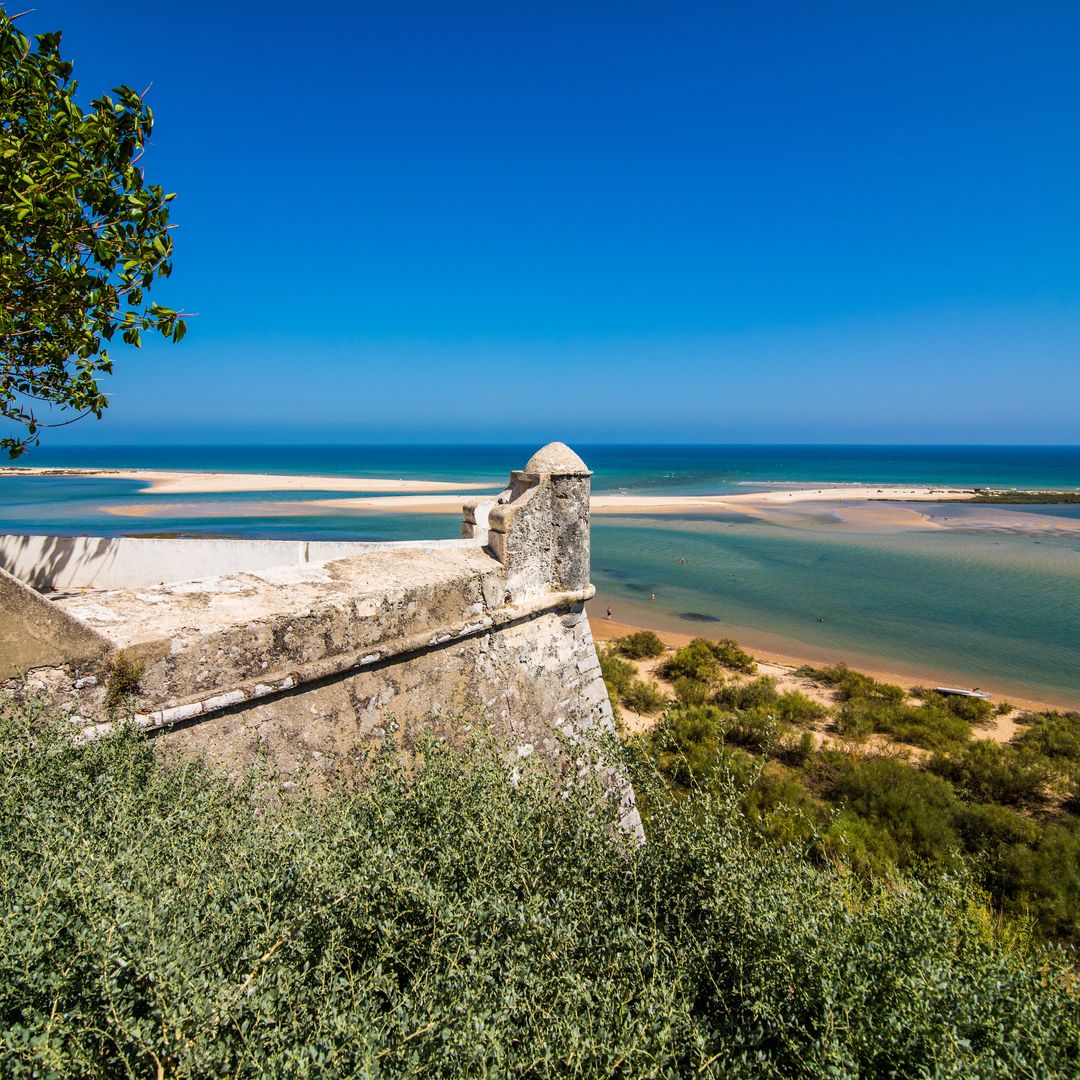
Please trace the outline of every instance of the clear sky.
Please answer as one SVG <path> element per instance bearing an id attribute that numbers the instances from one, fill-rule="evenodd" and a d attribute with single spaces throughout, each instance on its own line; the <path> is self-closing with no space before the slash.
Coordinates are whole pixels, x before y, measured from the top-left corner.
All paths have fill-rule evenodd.
<path id="1" fill-rule="evenodd" d="M 534 441 L 1080 442 L 1080 3 L 1068 2 L 796 3 L 321 3 L 38 0 L 23 30 L 60 29 L 86 98 L 121 82 L 150 90 L 157 123 L 147 177 L 178 193 L 175 272 L 156 298 L 198 313 L 182 346 L 118 347 L 108 414 L 49 437 L 64 442 Z"/>

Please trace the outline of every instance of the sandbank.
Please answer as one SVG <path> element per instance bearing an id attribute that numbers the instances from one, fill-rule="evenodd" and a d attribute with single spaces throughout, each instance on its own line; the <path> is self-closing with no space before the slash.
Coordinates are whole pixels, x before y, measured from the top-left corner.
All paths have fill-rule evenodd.
<path id="1" fill-rule="evenodd" d="M 0 476 L 66 476 L 93 479 L 114 479 L 139 481 L 149 485 L 141 494 L 186 494 L 254 492 L 271 491 L 380 493 L 385 492 L 405 493 L 490 491 L 499 486 L 492 484 L 448 482 L 401 479 L 315 476 L 283 474 L 192 472 L 134 469 L 99 470 L 79 468 L 9 467 L 0 469 Z"/>
<path id="2" fill-rule="evenodd" d="M 590 505 L 593 514 L 652 514 L 718 512 L 744 513 L 798 504 L 839 504 L 888 500 L 921 501 L 971 499 L 975 493 L 967 489 L 892 487 L 850 486 L 843 487 L 756 492 L 716 495 L 669 495 L 593 494 Z M 347 508 L 391 509 L 400 512 L 442 512 L 451 501 L 443 498 L 433 499 L 390 498 L 360 500 L 340 499 L 319 500 L 320 505 Z M 885 513 L 895 513 L 897 509 L 881 509 Z"/>

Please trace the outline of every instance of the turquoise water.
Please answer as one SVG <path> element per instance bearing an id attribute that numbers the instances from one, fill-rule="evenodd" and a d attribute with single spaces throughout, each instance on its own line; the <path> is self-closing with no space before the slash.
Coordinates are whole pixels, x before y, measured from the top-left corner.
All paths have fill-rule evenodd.
<path id="1" fill-rule="evenodd" d="M 897 483 L 1001 487 L 1080 488 L 1080 447 L 848 446 L 621 446 L 574 445 L 593 471 L 596 491 L 687 493 L 719 492 L 774 483 Z M 18 463 L 46 467 L 137 468 L 283 473 L 502 482 L 511 468 L 521 468 L 536 447 L 531 445 L 484 446 L 257 446 L 38 448 Z"/>
<path id="2" fill-rule="evenodd" d="M 1080 704 L 1080 533 L 1056 536 L 1003 535 L 999 532 L 905 531 L 888 534 L 807 533 L 773 526 L 717 522 L 606 518 L 595 521 L 593 573 L 603 607 L 613 606 L 615 619 L 664 613 L 663 624 L 688 633 L 734 632 L 796 655 L 808 645 L 819 655 L 863 658 L 887 669 L 954 674 L 968 685 L 985 685 L 1018 694 Z"/>
<path id="3" fill-rule="evenodd" d="M 768 524 L 737 516 L 595 518 L 593 534 L 593 575 L 604 603 L 625 619 L 640 614 L 680 630 L 731 633 L 796 655 L 818 653 L 862 659 L 890 669 L 954 673 L 957 680 L 1080 705 L 1080 506 L 1009 507 L 1019 520 L 1059 521 L 1060 528 L 982 528 L 987 507 L 944 505 L 920 509 L 959 528 L 851 530 L 825 516 L 801 524 Z M 578 447 L 595 472 L 594 490 L 671 494 L 748 491 L 778 484 L 894 483 L 1080 489 L 1080 448 L 862 447 Z M 0 532 L 123 535 L 169 534 L 384 540 L 452 537 L 458 534 L 460 515 L 392 514 L 304 506 L 321 493 L 144 495 L 137 481 L 59 477 L 0 477 Z M 421 478 L 502 485 L 510 468 L 521 467 L 534 447 L 297 447 L 103 448 L 38 452 L 26 464 L 107 468 L 148 468 Z"/>

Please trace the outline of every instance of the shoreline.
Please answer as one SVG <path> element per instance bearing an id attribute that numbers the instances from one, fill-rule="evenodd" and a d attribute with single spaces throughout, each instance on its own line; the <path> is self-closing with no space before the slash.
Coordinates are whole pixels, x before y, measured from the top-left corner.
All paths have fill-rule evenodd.
<path id="1" fill-rule="evenodd" d="M 813 646 L 752 629 L 727 625 L 721 622 L 705 624 L 698 630 L 672 628 L 661 611 L 655 615 L 616 597 L 608 597 L 599 592 L 586 606 L 593 637 L 599 642 L 609 641 L 640 630 L 652 630 L 669 646 L 682 647 L 698 636 L 714 640 L 731 637 L 763 664 L 792 672 L 801 665 L 821 666 L 841 662 L 880 681 L 907 686 L 951 685 L 969 688 L 969 678 L 964 673 L 874 657 L 863 657 L 845 649 Z M 1051 710 L 1064 711 L 1080 710 L 1080 699 L 1067 693 L 1032 696 L 1034 692 L 1003 682 L 979 684 L 996 702 L 1006 700 L 1022 710 L 1038 712 Z M 604 612 L 610 604 L 615 614 L 609 620 Z"/>

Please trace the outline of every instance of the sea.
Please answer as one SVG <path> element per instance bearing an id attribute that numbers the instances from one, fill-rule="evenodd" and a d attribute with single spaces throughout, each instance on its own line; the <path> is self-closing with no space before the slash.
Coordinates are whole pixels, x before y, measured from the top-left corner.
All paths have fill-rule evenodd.
<path id="1" fill-rule="evenodd" d="M 598 593 L 591 614 L 686 633 L 734 637 L 751 646 L 813 661 L 842 659 L 857 666 L 976 685 L 1029 699 L 1080 706 L 1080 504 L 1011 505 L 1004 526 L 988 510 L 953 504 L 920 504 L 920 511 L 960 527 L 852 529 L 825 514 L 820 521 L 760 521 L 744 515 L 662 514 L 593 517 L 592 566 Z M 1080 447 L 952 446 L 770 446 L 574 445 L 594 473 L 593 492 L 662 495 L 716 494 L 852 484 L 909 485 L 1080 490 Z M 377 513 L 305 505 L 327 493 L 304 492 L 146 496 L 141 482 L 112 478 L 0 476 L 0 533 L 168 535 L 377 540 L 446 538 L 458 535 L 460 514 Z M 522 468 L 535 446 L 141 446 L 40 448 L 17 463 L 52 468 L 159 469 L 442 480 L 499 489 L 512 468 Z"/>

